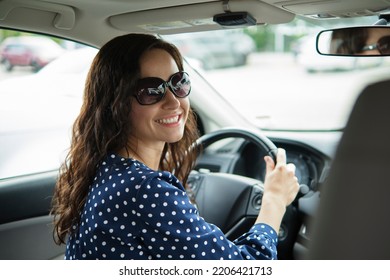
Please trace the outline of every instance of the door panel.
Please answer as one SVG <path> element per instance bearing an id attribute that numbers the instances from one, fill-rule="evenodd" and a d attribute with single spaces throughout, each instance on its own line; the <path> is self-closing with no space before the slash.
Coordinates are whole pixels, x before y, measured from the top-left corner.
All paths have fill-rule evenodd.
<path id="1" fill-rule="evenodd" d="M 0 185 L 0 259 L 23 259 L 27 260 L 38 259 L 57 259 L 62 257 L 66 246 L 59 246 L 54 243 L 52 231 L 53 227 L 52 222 L 53 218 L 50 214 L 51 200 L 57 176 L 57 172 L 43 173 L 13 178 L 1 180 Z"/>

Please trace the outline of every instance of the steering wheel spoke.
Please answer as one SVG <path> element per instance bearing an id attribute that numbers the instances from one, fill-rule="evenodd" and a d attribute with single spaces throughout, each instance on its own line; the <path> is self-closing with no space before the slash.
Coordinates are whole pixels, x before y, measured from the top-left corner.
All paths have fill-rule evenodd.
<path id="1" fill-rule="evenodd" d="M 238 175 L 223 173 L 201 173 L 195 172 L 190 175 L 188 182 L 194 196 L 200 215 L 208 222 L 216 225 L 226 234 L 241 220 L 250 217 L 252 221 L 257 215 L 259 211 L 261 202 L 261 198 L 263 190 L 261 181 Z"/>

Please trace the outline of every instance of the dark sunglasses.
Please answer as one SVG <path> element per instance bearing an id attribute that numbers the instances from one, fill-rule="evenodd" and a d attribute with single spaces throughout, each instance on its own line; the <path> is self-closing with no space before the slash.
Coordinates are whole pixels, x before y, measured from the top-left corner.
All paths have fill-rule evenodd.
<path id="1" fill-rule="evenodd" d="M 372 44 L 370 45 L 364 46 L 362 50 L 364 51 L 373 50 L 378 50 L 380 54 L 385 55 L 389 55 L 390 53 L 390 36 L 385 36 L 381 38 L 380 38 L 376 44 Z"/>
<path id="2" fill-rule="evenodd" d="M 168 87 L 174 95 L 178 98 L 183 98 L 189 95 L 191 88 L 191 84 L 188 73 L 181 71 L 176 73 L 175 73 L 169 77 L 168 81 L 164 81 L 163 79 L 156 77 L 149 77 L 140 79 L 137 83 L 137 87 L 135 96 L 140 105 L 151 105 L 157 103 L 163 99 L 165 95 Z"/>

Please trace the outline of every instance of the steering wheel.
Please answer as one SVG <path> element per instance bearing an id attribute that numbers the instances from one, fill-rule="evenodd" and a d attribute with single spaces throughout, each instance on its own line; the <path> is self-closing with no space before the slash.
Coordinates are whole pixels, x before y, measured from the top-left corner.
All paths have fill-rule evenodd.
<path id="1" fill-rule="evenodd" d="M 233 240 L 248 231 L 253 225 L 260 209 L 263 192 L 263 182 L 256 179 L 234 174 L 205 172 L 192 172 L 189 177 L 188 182 L 195 198 L 200 215 L 208 222 L 217 225 L 224 233 L 228 239 Z M 272 141 L 262 134 L 260 131 L 240 128 L 224 128 L 205 135 L 200 137 L 195 144 L 203 149 L 220 140 L 228 138 L 241 138 L 251 142 L 267 155 L 271 156 L 276 163 L 276 158 L 277 148 Z M 278 257 L 281 259 L 291 259 L 294 244 L 299 228 L 297 212 L 291 204 L 287 210 L 283 220 L 279 234 Z"/>

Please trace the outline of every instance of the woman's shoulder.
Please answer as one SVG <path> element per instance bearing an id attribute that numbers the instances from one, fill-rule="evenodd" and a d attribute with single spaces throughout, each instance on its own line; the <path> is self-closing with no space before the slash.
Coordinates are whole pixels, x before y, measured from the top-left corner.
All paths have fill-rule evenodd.
<path id="1" fill-rule="evenodd" d="M 130 158 L 125 158 L 115 154 L 111 153 L 102 161 L 100 165 L 98 177 L 103 183 L 106 181 L 114 182 L 127 185 L 129 184 L 137 186 L 141 186 L 147 184 L 163 184 L 167 183 L 172 185 L 181 187 L 180 181 L 171 173 L 167 171 L 154 170 L 150 168 L 141 162 L 137 160 Z"/>

